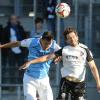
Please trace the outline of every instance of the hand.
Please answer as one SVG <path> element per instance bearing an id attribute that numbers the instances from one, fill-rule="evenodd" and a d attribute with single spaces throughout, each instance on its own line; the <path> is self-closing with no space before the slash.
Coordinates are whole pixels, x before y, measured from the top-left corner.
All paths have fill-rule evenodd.
<path id="1" fill-rule="evenodd" d="M 54 59 L 55 64 L 57 64 L 60 60 L 61 62 L 62 57 L 60 56 Z"/>
<path id="2" fill-rule="evenodd" d="M 0 48 L 2 48 L 2 45 L 0 43 Z"/>
<path id="3" fill-rule="evenodd" d="M 19 70 L 28 68 L 30 64 L 30 62 L 27 62 L 23 64 L 19 69 Z"/>

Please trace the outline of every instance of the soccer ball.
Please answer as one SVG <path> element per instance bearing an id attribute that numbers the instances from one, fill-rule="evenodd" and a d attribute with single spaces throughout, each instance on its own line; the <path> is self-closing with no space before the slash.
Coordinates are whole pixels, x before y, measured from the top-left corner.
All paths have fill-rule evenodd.
<path id="1" fill-rule="evenodd" d="M 56 15 L 61 18 L 65 18 L 69 16 L 71 10 L 69 5 L 66 3 L 60 3 L 59 5 L 58 3 L 55 9 Z"/>

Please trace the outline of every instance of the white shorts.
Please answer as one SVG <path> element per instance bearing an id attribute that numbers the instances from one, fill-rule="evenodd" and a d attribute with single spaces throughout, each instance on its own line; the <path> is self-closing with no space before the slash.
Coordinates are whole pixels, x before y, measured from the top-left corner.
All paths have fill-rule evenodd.
<path id="1" fill-rule="evenodd" d="M 23 82 L 24 94 L 25 100 L 37 100 L 36 95 L 36 90 L 38 92 L 40 100 L 53 100 L 53 95 L 51 87 L 49 81 L 49 77 L 48 76 L 42 79 L 35 79 L 30 76 L 26 74 L 24 74 Z"/>

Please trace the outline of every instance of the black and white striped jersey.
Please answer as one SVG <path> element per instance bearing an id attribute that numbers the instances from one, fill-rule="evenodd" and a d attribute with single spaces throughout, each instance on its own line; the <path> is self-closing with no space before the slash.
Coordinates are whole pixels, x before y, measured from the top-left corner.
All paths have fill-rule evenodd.
<path id="1" fill-rule="evenodd" d="M 83 81 L 85 78 L 86 69 L 85 64 L 86 66 L 86 61 L 88 61 L 88 62 L 92 60 L 93 60 L 93 56 L 91 52 L 86 45 L 79 43 L 79 45 L 75 47 L 69 45 L 64 47 L 65 48 L 60 49 L 59 51 L 55 52 L 55 55 L 60 56 L 62 56 L 63 62 L 63 68 L 62 66 L 61 71 L 62 77 L 71 76 L 77 78 L 81 81 Z"/>

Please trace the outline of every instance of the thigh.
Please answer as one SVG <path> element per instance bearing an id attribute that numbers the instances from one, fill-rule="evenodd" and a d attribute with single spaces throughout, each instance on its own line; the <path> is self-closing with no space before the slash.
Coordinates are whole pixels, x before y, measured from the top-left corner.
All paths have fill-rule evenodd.
<path id="1" fill-rule="evenodd" d="M 71 95 L 72 100 L 84 100 L 82 98 L 84 98 L 84 94 L 85 94 L 85 82 L 78 83 L 77 85 L 75 85 L 74 89 L 72 90 L 72 94 Z M 81 99 L 80 99 L 81 98 Z"/>
<path id="2" fill-rule="evenodd" d="M 23 85 L 24 93 L 25 100 L 37 100 L 36 97 L 36 88 L 35 84 L 36 84 L 29 76 L 25 75 L 24 75 L 23 81 Z"/>
<path id="3" fill-rule="evenodd" d="M 68 100 L 68 95 L 70 90 L 68 82 L 64 79 L 66 78 L 61 78 L 59 89 L 58 97 L 57 100 L 64 100 L 62 99 L 67 100 Z"/>
<path id="4" fill-rule="evenodd" d="M 51 87 L 49 82 L 49 78 L 48 77 L 44 78 L 42 81 L 41 79 L 40 86 L 38 89 L 39 96 L 40 100 L 53 100 L 53 95 Z"/>

